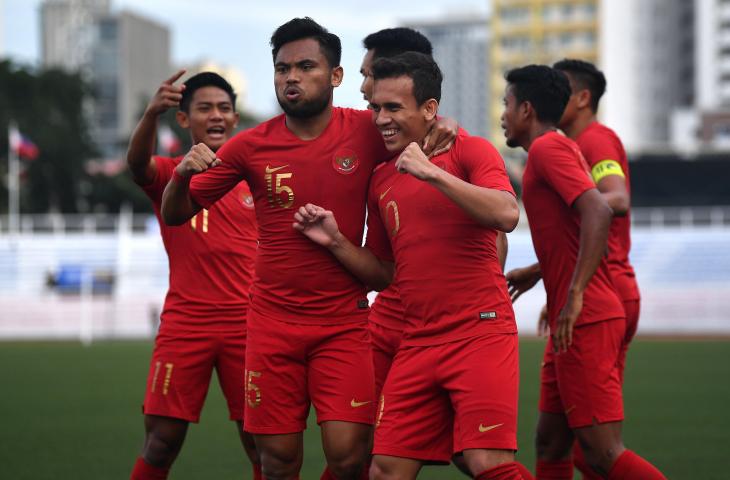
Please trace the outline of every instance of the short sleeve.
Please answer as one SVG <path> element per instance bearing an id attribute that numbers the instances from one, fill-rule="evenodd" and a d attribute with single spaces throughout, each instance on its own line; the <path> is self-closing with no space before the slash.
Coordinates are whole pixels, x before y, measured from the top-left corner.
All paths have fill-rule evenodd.
<path id="1" fill-rule="evenodd" d="M 596 187 L 591 178 L 577 145 L 572 149 L 568 139 L 563 142 L 556 141 L 551 138 L 544 138 L 534 143 L 528 154 L 528 162 L 532 162 L 535 172 L 556 192 L 560 195 L 567 205 L 572 206 L 575 200 L 586 191 Z"/>
<path id="2" fill-rule="evenodd" d="M 375 256 L 382 260 L 392 262 L 394 261 L 391 244 L 384 224 L 380 213 L 377 195 L 373 192 L 372 187 L 368 197 L 367 222 L 367 233 L 365 245 Z"/>
<path id="3" fill-rule="evenodd" d="M 603 133 L 599 131 L 591 130 L 581 135 L 578 140 L 578 143 L 586 161 L 590 167 L 593 180 L 597 183 L 603 178 L 610 175 L 616 175 L 625 178 L 626 174 L 622 166 L 621 161 L 624 157 L 619 141 L 609 133 Z"/>
<path id="4" fill-rule="evenodd" d="M 221 160 L 221 164 L 193 177 L 190 184 L 190 194 L 195 202 L 205 208 L 209 208 L 214 203 L 235 187 L 244 177 L 242 166 L 245 162 L 246 142 L 242 132 L 229 141 L 216 153 L 216 157 Z"/>
<path id="5" fill-rule="evenodd" d="M 151 184 L 141 186 L 142 189 L 156 206 L 160 206 L 162 201 L 162 197 L 164 190 L 172 176 L 176 164 L 173 159 L 165 157 L 153 156 L 152 161 L 156 163 L 155 176 Z"/>
<path id="6" fill-rule="evenodd" d="M 486 140 L 480 137 L 471 136 L 463 138 L 458 153 L 458 163 L 466 176 L 469 183 L 482 187 L 504 191 L 515 194 L 506 171 L 504 160 L 495 148 Z"/>

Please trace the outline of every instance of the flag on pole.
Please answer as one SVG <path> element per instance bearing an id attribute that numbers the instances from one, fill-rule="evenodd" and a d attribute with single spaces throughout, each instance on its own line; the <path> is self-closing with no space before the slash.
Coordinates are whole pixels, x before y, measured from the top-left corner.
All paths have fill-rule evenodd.
<path id="1" fill-rule="evenodd" d="M 158 131 L 159 143 L 161 147 L 167 154 L 171 156 L 178 152 L 182 146 L 181 142 L 177 136 L 169 126 L 164 124 L 160 125 Z"/>
<path id="2" fill-rule="evenodd" d="M 11 150 L 19 157 L 34 161 L 39 155 L 39 149 L 35 144 L 26 137 L 21 134 L 17 127 L 11 125 L 9 129 L 9 141 Z"/>

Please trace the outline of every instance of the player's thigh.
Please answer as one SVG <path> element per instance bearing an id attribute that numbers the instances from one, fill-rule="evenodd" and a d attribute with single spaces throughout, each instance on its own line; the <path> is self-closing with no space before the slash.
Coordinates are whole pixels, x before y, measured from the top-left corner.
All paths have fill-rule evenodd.
<path id="1" fill-rule="evenodd" d="M 317 422 L 336 421 L 352 422 L 372 425 L 374 421 L 376 405 L 374 374 L 370 336 L 365 323 L 347 324 L 349 325 L 319 327 L 319 337 L 308 353 L 307 362 L 307 377 L 309 394 L 317 415 Z"/>
<path id="2" fill-rule="evenodd" d="M 325 456 L 329 464 L 340 463 L 364 462 L 372 448 L 372 437 L 373 429 L 372 425 L 359 423 L 336 421 L 326 421 L 321 424 L 322 445 Z"/>
<path id="3" fill-rule="evenodd" d="M 412 459 L 393 456 L 379 455 L 375 454 L 373 458 L 369 477 L 373 480 L 408 480 L 417 478 L 418 473 L 422 467 L 422 462 Z"/>
<path id="4" fill-rule="evenodd" d="M 437 382 L 436 374 L 439 358 L 429 347 L 407 347 L 400 350 L 395 358 L 384 387 L 378 408 L 373 453 L 377 455 L 408 458 L 426 463 L 444 464 L 449 462 L 453 449 L 453 412 L 448 395 Z"/>
<path id="5" fill-rule="evenodd" d="M 574 441 L 574 436 L 573 432 L 568 424 L 567 418 L 564 413 L 552 413 L 540 411 L 537 422 L 535 442 L 537 458 L 547 460 L 562 460 L 570 457 Z"/>
<path id="6" fill-rule="evenodd" d="M 184 332 L 163 328 L 156 338 L 151 362 L 143 410 L 145 414 L 170 417 L 197 423 L 207 393 L 213 368 L 217 345 L 217 339 L 213 336 L 198 332 Z"/>
<path id="7" fill-rule="evenodd" d="M 441 360 L 437 368 L 438 375 L 444 388 L 448 391 L 454 412 L 454 448 L 456 452 L 469 449 L 492 450 L 498 451 L 494 455 L 500 458 L 502 450 L 513 451 L 517 449 L 516 435 L 519 379 L 519 363 L 518 340 L 516 334 L 492 334 L 442 345 Z"/>
<path id="8" fill-rule="evenodd" d="M 370 334 L 371 338 L 375 380 L 376 392 L 376 398 L 379 398 L 386 378 L 391 366 L 401 340 L 402 332 L 370 322 Z"/>
<path id="9" fill-rule="evenodd" d="M 246 383 L 245 362 L 246 336 L 245 329 L 238 331 L 225 332 L 221 334 L 216 360 L 216 370 L 220 385 L 228 405 L 230 420 L 243 421 Z"/>
<path id="10" fill-rule="evenodd" d="M 573 342 L 566 352 L 555 355 L 555 370 L 561 399 L 568 422 L 572 429 L 598 424 L 623 420 L 623 404 L 619 358 L 625 332 L 625 320 L 622 318 L 579 326 L 574 329 Z"/>
<path id="11" fill-rule="evenodd" d="M 308 340 L 306 326 L 289 325 L 266 317 L 260 317 L 251 311 L 248 318 L 246 355 L 245 362 L 246 402 L 244 414 L 244 430 L 254 434 L 291 434 L 305 430 L 309 407 L 309 397 L 307 391 L 306 351 Z"/>

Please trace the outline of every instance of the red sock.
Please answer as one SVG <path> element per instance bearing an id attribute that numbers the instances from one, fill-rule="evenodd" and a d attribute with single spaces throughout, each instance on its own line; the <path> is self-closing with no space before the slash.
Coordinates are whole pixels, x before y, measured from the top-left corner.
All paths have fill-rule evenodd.
<path id="1" fill-rule="evenodd" d="M 498 466 L 480 473 L 474 477 L 477 480 L 521 480 L 525 477 L 522 476 L 517 462 L 512 462 L 499 465 Z"/>
<path id="2" fill-rule="evenodd" d="M 573 454 L 573 462 L 576 468 L 581 472 L 583 476 L 583 480 L 601 480 L 604 478 L 599 475 L 586 463 L 583 451 L 577 441 L 574 442 L 572 454 Z"/>
<path id="3" fill-rule="evenodd" d="M 533 475 L 527 468 L 527 467 L 522 464 L 518 462 L 515 462 L 518 469 L 524 480 L 534 480 L 534 476 Z"/>
<path id="4" fill-rule="evenodd" d="M 253 480 L 264 480 L 262 472 L 262 465 L 259 463 L 252 463 L 253 475 Z"/>
<path id="5" fill-rule="evenodd" d="M 337 479 L 331 472 L 328 467 L 326 467 L 320 478 L 320 480 L 337 480 Z"/>
<path id="6" fill-rule="evenodd" d="M 567 460 L 552 461 L 540 460 L 537 461 L 536 472 L 536 480 L 573 480 L 573 464 L 571 459 Z"/>
<path id="7" fill-rule="evenodd" d="M 608 480 L 666 480 L 666 477 L 653 465 L 635 453 L 627 449 L 619 457 L 615 462 L 608 476 Z"/>
<path id="8" fill-rule="evenodd" d="M 130 480 L 166 480 L 168 475 L 169 469 L 164 469 L 150 465 L 144 461 L 142 457 L 138 457 L 134 465 Z"/>

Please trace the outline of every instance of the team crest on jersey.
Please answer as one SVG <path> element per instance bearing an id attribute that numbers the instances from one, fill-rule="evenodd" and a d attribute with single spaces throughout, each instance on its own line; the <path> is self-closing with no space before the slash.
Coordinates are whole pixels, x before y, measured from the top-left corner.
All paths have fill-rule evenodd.
<path id="1" fill-rule="evenodd" d="M 254 208 L 254 204 L 252 195 L 245 195 L 243 199 L 243 203 L 246 208 L 252 209 Z"/>
<path id="2" fill-rule="evenodd" d="M 353 173 L 359 168 L 359 160 L 355 152 L 348 150 L 340 150 L 334 155 L 332 163 L 333 167 L 340 173 L 348 175 Z"/>

